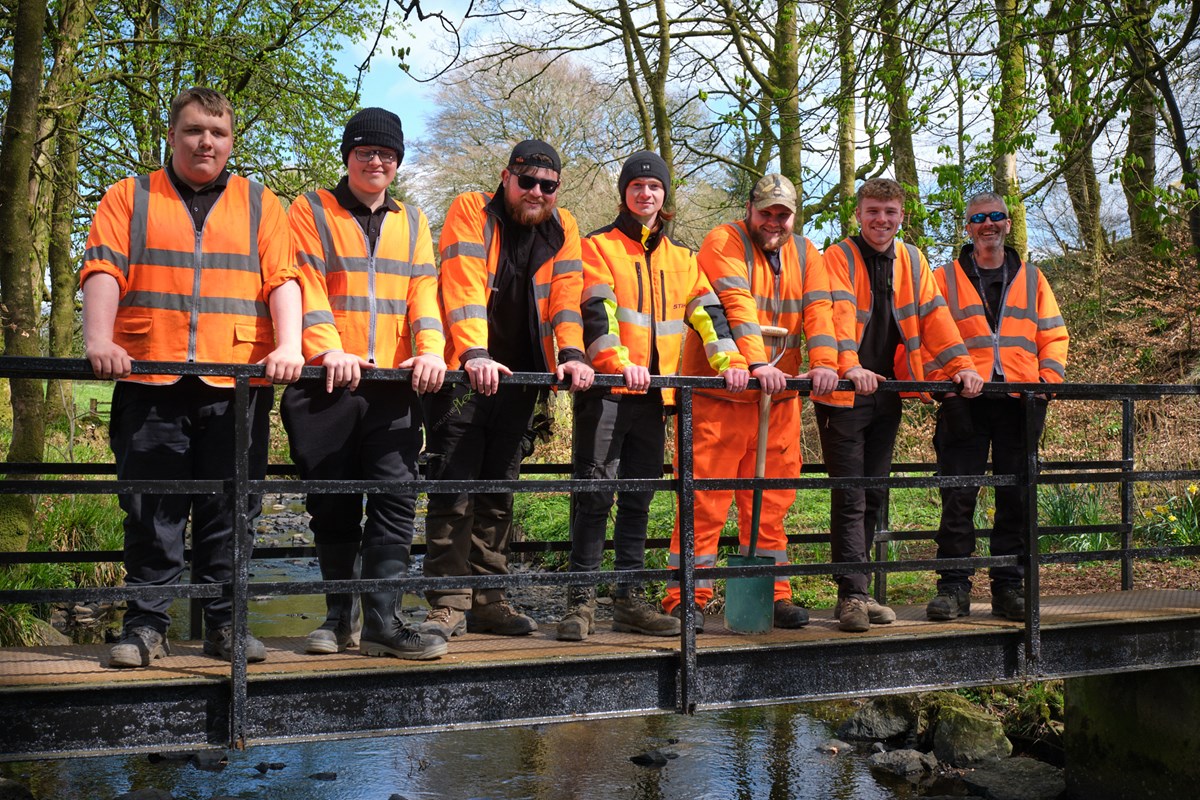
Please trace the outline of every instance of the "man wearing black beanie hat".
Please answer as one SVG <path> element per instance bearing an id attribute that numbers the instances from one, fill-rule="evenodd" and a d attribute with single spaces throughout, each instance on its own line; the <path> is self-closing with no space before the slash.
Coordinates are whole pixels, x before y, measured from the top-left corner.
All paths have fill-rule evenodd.
<path id="1" fill-rule="evenodd" d="M 500 382 L 502 374 L 554 372 L 560 382 L 569 378 L 571 392 L 591 387 L 593 371 L 585 361 L 579 307 L 582 284 L 578 228 L 570 212 L 556 207 L 562 163 L 553 146 L 532 138 L 514 146 L 496 193 L 468 192 L 455 197 L 447 213 L 440 240 L 441 266 L 439 285 L 447 337 L 446 359 L 451 369 L 463 369 L 471 383 L 450 385 L 426 399 L 428 477 L 433 480 L 517 479 L 523 439 L 540 393 L 537 387 Z M 427 591 L 431 610 L 422 630 L 447 640 L 465 630 L 522 636 L 538 629 L 536 623 L 506 602 L 503 581 L 508 572 L 506 553 L 512 518 L 512 493 L 439 493 L 430 491 L 426 521 L 427 555 L 423 565 L 426 577 L 495 575 L 494 586 Z"/>
<path id="2" fill-rule="evenodd" d="M 437 300 L 437 276 L 428 221 L 419 207 L 398 203 L 388 195 L 404 152 L 400 118 L 382 108 L 366 108 L 350 117 L 342 138 L 342 152 L 347 173 L 333 190 L 310 192 L 296 199 L 288 213 L 304 288 L 303 352 L 309 363 L 325 366 L 326 380 L 301 381 L 284 393 L 280 409 L 301 479 L 393 481 L 396 491 L 366 495 L 366 525 L 362 493 L 310 493 L 306 501 L 323 580 L 399 578 L 407 572 L 417 496 L 403 486 L 417 477 L 417 458 L 422 442 L 418 394 L 439 390 L 446 370 L 443 354 L 445 342 Z M 364 593 L 360 653 L 420 660 L 436 658 L 446 651 L 445 641 L 404 624 L 398 615 L 399 593 L 388 590 Z M 305 641 L 308 654 L 333 654 L 354 645 L 359 638 L 359 605 L 354 594 L 327 595 L 327 619 Z M 374 367 L 412 369 L 411 385 L 369 380 L 360 384 L 362 371 Z"/>
<path id="3" fill-rule="evenodd" d="M 619 174 L 620 211 L 614 223 L 583 238 L 584 282 L 582 312 L 587 356 L 598 372 L 623 375 L 626 385 L 610 392 L 598 389 L 575 395 L 573 455 L 576 479 L 660 478 L 665 451 L 664 410 L 675 400 L 671 389 L 650 388 L 651 376 L 676 374 L 686 322 L 704 343 L 714 372 L 724 375 L 730 390 L 745 388 L 749 376 L 717 297 L 702 275 L 690 250 L 673 242 L 663 231 L 663 223 L 673 215 L 662 208 L 671 177 L 665 161 L 653 151 L 639 151 L 628 158 Z M 572 496 L 570 567 L 573 571 L 594 572 L 600 568 L 609 513 L 615 499 L 612 491 L 578 492 Z M 616 571 L 643 570 L 649 506 L 654 492 L 618 492 L 614 533 Z M 678 636 L 680 620 L 660 612 L 646 600 L 642 584 L 619 581 L 613 592 L 613 630 L 657 636 Z M 557 626 L 557 639 L 583 641 L 594 630 L 595 586 L 570 586 L 567 592 L 567 612 Z"/>

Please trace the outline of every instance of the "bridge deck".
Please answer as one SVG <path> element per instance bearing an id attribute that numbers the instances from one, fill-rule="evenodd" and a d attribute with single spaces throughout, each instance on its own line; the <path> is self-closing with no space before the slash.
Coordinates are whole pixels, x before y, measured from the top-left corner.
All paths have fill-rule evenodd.
<path id="1" fill-rule="evenodd" d="M 948 624 L 925 621 L 923 606 L 896 607 L 898 621 L 857 635 L 838 632 L 829 610 L 815 611 L 809 627 L 744 636 L 725 630 L 721 617 L 706 617 L 707 633 L 697 637 L 695 708 L 708 708 L 1183 665 L 1200 663 L 1200 591 L 1142 590 L 1042 599 L 1038 658 L 1026 658 L 1024 624 L 991 617 L 989 603 L 974 603 L 971 616 Z M 471 634 L 453 640 L 448 656 L 430 663 L 363 657 L 354 651 L 334 656 L 305 656 L 302 638 L 267 639 L 267 661 L 249 666 L 247 739 L 261 741 L 372 734 L 674 710 L 680 699 L 680 640 L 621 634 L 599 624 L 596 634 L 583 643 L 556 642 L 551 625 L 526 638 Z M 107 645 L 3 649 L 0 657 L 0 758 L 116 750 L 134 751 L 223 744 L 228 735 L 229 665 L 201 655 L 198 642 L 177 642 L 171 655 L 145 670 L 105 669 Z"/>

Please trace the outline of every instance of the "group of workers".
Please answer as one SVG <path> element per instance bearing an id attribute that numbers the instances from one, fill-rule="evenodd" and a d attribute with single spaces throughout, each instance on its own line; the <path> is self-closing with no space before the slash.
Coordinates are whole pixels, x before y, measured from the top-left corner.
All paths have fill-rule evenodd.
<path id="1" fill-rule="evenodd" d="M 430 226 L 421 210 L 388 194 L 405 153 L 401 120 L 382 108 L 365 108 L 348 119 L 340 146 L 346 174 L 333 189 L 305 193 L 285 210 L 271 190 L 226 170 L 234 139 L 235 111 L 218 91 L 193 87 L 172 101 L 167 138 L 172 154 L 164 169 L 114 184 L 95 211 L 81 275 L 86 353 L 97 377 L 116 379 L 110 433 L 119 479 L 228 479 L 233 471 L 235 410 L 231 378 L 132 374 L 133 360 L 263 364 L 250 401 L 249 463 L 252 480 L 265 475 L 271 383 L 287 383 L 280 409 L 301 479 L 390 481 L 391 492 L 362 494 L 310 493 L 307 504 L 323 580 L 396 579 L 406 574 L 415 527 L 417 459 L 424 448 L 429 480 L 468 482 L 518 478 L 524 438 L 542 389 L 500 380 L 511 373 L 553 373 L 574 397 L 573 463 L 575 479 L 660 478 L 673 390 L 650 387 L 652 376 L 721 376 L 723 390 L 695 390 L 692 435 L 696 478 L 796 478 L 801 471 L 800 398 L 787 379 L 810 379 L 824 459 L 831 477 L 888 476 L 902 406 L 898 393 L 875 391 L 886 379 L 953 380 L 957 390 L 940 399 L 934 443 L 942 475 L 981 475 L 990 455 L 996 474 L 1017 474 L 1025 460 L 1025 406 L 1015 395 L 982 392 L 985 382 L 1060 382 L 1064 376 L 1068 336 L 1046 278 L 1004 243 L 1011 226 L 1004 200 L 989 191 L 968 201 L 965 246 L 953 264 L 933 272 L 918 249 L 895 238 L 904 215 L 904 188 L 889 179 L 868 179 L 857 191 L 858 233 L 822 252 L 794 229 L 798 195 L 786 176 L 767 174 L 751 189 L 743 218 L 710 231 L 696 255 L 666 234 L 669 166 L 651 150 L 631 154 L 620 171 L 615 222 L 581 238 L 573 215 L 557 206 L 563 166 L 552 145 L 529 139 L 514 146 L 495 191 L 461 193 L 446 212 L 435 262 Z M 443 656 L 452 638 L 468 631 L 517 636 L 537 631 L 537 623 L 505 599 L 511 492 L 429 492 L 425 577 L 489 576 L 469 587 L 428 590 L 429 614 L 420 624 L 402 620 L 396 589 L 326 596 L 327 618 L 304 642 L 308 653 L 359 652 L 420 660 Z M 123 493 L 127 585 L 178 584 L 183 572 L 185 532 L 190 518 L 193 583 L 230 581 L 234 508 L 224 496 Z M 651 491 L 581 491 L 572 495 L 570 567 L 577 572 L 599 571 L 612 505 L 616 572 L 643 569 Z M 864 563 L 887 492 L 883 488 L 831 490 L 832 561 Z M 121 639 L 110 651 L 111 667 L 143 667 L 168 654 L 169 596 L 129 601 Z M 636 579 L 613 586 L 613 629 L 654 636 L 678 635 L 683 617 L 679 584 L 670 581 L 660 610 Z M 731 502 L 737 503 L 745 552 L 752 506 L 750 491 L 698 491 L 694 501 L 696 564 L 711 568 Z M 975 487 L 943 489 L 938 558 L 968 557 L 975 549 Z M 868 573 L 838 574 L 838 628 L 860 632 L 896 618 L 868 595 Z M 1028 522 L 1024 486 L 998 486 L 992 554 L 1020 555 Z M 758 552 L 787 564 L 784 518 L 796 491 L 763 490 Z M 926 616 L 939 621 L 970 614 L 971 569 L 945 569 Z M 595 630 L 596 587 L 572 586 L 555 636 L 578 642 Z M 204 653 L 230 661 L 235 640 L 228 596 L 204 601 Z M 992 568 L 992 613 L 1015 620 L 1025 615 L 1021 567 Z M 809 621 L 783 576 L 775 582 L 773 620 L 777 627 L 798 628 Z M 411 369 L 411 382 L 361 381 L 371 368 Z M 712 582 L 698 579 L 694 595 L 698 613 L 712 597 Z M 266 647 L 246 631 L 246 660 L 263 661 Z M 594 387 L 595 373 L 622 376 L 619 389 Z M 305 365 L 323 365 L 324 379 L 297 380 Z M 757 456 L 760 412 L 767 426 L 765 461 Z M 443 384 L 446 370 L 463 370 L 468 383 Z M 670 565 L 680 564 L 679 526 L 671 540 Z M 1045 397 L 1035 405 L 1039 433 Z"/>

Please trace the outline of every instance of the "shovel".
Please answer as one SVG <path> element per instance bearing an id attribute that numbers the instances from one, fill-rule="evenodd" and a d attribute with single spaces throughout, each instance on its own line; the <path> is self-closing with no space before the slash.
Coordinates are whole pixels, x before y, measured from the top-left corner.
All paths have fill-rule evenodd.
<path id="1" fill-rule="evenodd" d="M 768 575 L 754 578 L 731 578 L 726 581 L 726 627 L 735 632 L 744 633 L 766 633 L 773 627 L 774 588 L 775 576 Z M 754 487 L 753 496 L 749 548 L 746 556 L 731 556 L 728 560 L 729 566 L 769 566 L 775 563 L 774 557 L 757 557 L 757 548 L 760 529 L 763 490 L 761 485 Z M 760 392 L 758 407 L 758 432 L 755 471 L 755 479 L 765 478 L 767 440 L 771 397 L 764 392 Z M 779 361 L 785 351 L 784 344 L 788 329 L 776 326 L 761 326 L 763 340 L 773 349 L 778 348 L 778 354 L 769 362 L 773 365 Z"/>

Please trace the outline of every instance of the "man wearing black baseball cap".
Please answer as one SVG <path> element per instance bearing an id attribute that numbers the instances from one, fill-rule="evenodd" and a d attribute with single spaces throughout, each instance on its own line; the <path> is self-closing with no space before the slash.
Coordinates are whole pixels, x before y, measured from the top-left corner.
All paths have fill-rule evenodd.
<path id="1" fill-rule="evenodd" d="M 457 196 L 448 210 L 439 245 L 442 259 L 439 286 L 447 341 L 446 360 L 450 369 L 463 369 L 471 383 L 450 385 L 428 398 L 426 406 L 428 477 L 434 480 L 517 479 L 523 439 L 540 391 L 535 387 L 500 383 L 501 375 L 553 372 L 575 392 L 592 386 L 593 369 L 584 360 L 580 299 L 583 281 L 578 226 L 570 213 L 556 207 L 562 162 L 551 145 L 531 138 L 514 146 L 496 193 L 468 192 Z M 531 634 L 538 625 L 506 602 L 502 577 L 508 573 L 506 553 L 512 514 L 512 493 L 430 493 L 426 526 L 428 552 L 423 566 L 426 577 L 496 575 L 494 587 L 430 590 L 426 594 L 432 609 L 422 629 L 448 639 L 466 630 L 511 635 Z"/>

